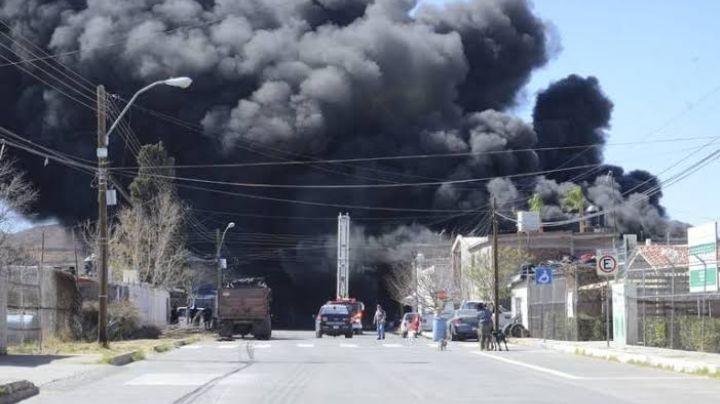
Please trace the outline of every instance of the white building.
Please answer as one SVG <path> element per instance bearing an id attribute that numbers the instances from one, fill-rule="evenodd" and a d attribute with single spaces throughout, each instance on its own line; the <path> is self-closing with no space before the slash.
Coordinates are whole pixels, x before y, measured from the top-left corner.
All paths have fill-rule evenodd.
<path id="1" fill-rule="evenodd" d="M 466 275 L 472 266 L 472 256 L 470 249 L 475 245 L 479 243 L 487 242 L 488 237 L 464 237 L 458 234 L 453 243 L 451 249 L 451 267 L 456 286 L 460 288 L 463 299 L 471 300 L 477 298 L 474 295 L 475 288 L 471 285 Z"/>

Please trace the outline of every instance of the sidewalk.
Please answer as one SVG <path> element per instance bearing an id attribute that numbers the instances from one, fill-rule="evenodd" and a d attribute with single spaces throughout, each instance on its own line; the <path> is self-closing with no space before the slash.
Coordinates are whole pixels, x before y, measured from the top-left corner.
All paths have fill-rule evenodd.
<path id="1" fill-rule="evenodd" d="M 675 350 L 650 347 L 636 346 L 614 347 L 611 341 L 609 349 L 604 341 L 583 341 L 579 342 L 571 341 L 546 340 L 531 338 L 513 338 L 512 343 L 534 346 L 574 354 L 599 358 L 642 366 L 651 366 L 679 372 L 714 376 L 720 378 L 720 354 Z"/>
<path id="2" fill-rule="evenodd" d="M 106 365 L 98 364 L 103 355 L 97 354 L 87 354 L 83 355 L 16 355 L 0 356 L 0 385 L 26 379 L 39 387 L 56 381 L 80 377 L 86 374 L 105 368 L 110 368 Z"/>

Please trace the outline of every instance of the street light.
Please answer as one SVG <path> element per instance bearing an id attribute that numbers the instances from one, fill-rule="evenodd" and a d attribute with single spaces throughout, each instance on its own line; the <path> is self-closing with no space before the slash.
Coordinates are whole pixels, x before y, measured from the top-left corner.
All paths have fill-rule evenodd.
<path id="1" fill-rule="evenodd" d="M 119 124 L 124 116 L 135 101 L 141 94 L 159 85 L 166 85 L 185 89 L 191 85 L 192 81 L 189 77 L 177 77 L 154 82 L 137 91 L 128 102 L 111 126 L 106 132 L 107 97 L 104 86 L 97 86 L 97 147 L 98 169 L 98 251 L 98 255 L 100 279 L 98 325 L 98 341 L 103 347 L 108 347 L 107 313 L 108 267 L 108 221 L 107 208 L 108 204 L 107 191 L 108 177 L 107 173 L 109 136 Z"/>
<path id="2" fill-rule="evenodd" d="M 234 228 L 236 223 L 232 222 L 229 222 L 226 227 L 221 236 L 220 237 L 219 229 L 217 229 L 217 245 L 216 254 L 217 276 L 217 284 L 215 314 L 215 318 L 218 319 L 219 302 L 219 298 L 220 292 L 222 288 L 222 282 L 223 278 L 222 273 L 222 268 L 220 259 L 220 255 L 225 236 L 229 229 Z"/>
<path id="3" fill-rule="evenodd" d="M 108 131 L 106 135 L 109 139 L 109 136 L 117 126 L 132 105 L 140 95 L 154 87 L 161 85 L 166 85 L 183 89 L 187 88 L 192 84 L 192 79 L 188 77 L 175 77 L 167 79 L 156 81 L 144 87 L 135 93 L 131 99 L 130 99 Z"/>

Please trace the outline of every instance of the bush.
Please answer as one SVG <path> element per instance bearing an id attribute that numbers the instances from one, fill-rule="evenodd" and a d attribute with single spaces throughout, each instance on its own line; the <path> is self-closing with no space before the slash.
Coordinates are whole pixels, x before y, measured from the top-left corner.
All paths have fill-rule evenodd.
<path id="1" fill-rule="evenodd" d="M 132 335 L 132 339 L 157 339 L 161 336 L 162 332 L 157 326 L 150 325 L 152 326 L 143 326 L 136 330 Z"/>
<path id="2" fill-rule="evenodd" d="M 119 302 L 108 304 L 108 338 L 114 341 L 134 338 L 132 337 L 141 329 L 139 315 L 134 305 L 128 302 Z M 83 305 L 81 312 L 82 334 L 82 338 L 88 341 L 93 341 L 97 339 L 98 330 L 97 329 L 99 311 L 97 302 L 88 302 Z"/>
<path id="3" fill-rule="evenodd" d="M 668 322 L 663 318 L 647 318 L 644 325 L 645 329 L 645 346 L 662 347 L 669 347 L 668 336 Z"/>

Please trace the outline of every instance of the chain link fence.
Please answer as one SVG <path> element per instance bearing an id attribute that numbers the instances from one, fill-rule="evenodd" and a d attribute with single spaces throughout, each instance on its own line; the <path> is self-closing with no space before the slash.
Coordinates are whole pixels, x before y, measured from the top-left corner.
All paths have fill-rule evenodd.
<path id="1" fill-rule="evenodd" d="M 573 341 L 605 340 L 607 331 L 607 314 L 606 310 L 607 288 L 607 283 L 595 274 L 594 264 L 582 265 L 567 264 L 553 266 L 554 280 L 549 284 L 535 284 L 532 274 L 523 286 L 527 288 L 529 316 L 528 320 L 529 330 L 532 337 L 547 339 Z"/>
<path id="2" fill-rule="evenodd" d="M 625 272 L 624 281 L 635 288 L 634 296 L 628 298 L 628 303 L 636 306 L 638 331 L 638 345 L 676 349 L 720 353 L 720 292 L 705 290 L 698 292 L 690 292 L 690 280 L 687 263 L 687 246 L 647 246 L 638 250 L 638 255 Z"/>
<path id="3" fill-rule="evenodd" d="M 516 284 L 514 288 L 523 287 L 527 288 L 528 310 L 528 323 L 531 336 L 538 338 L 573 341 L 606 340 L 609 331 L 611 341 L 613 334 L 613 311 L 611 283 L 624 283 L 623 304 L 623 336 L 629 334 L 623 343 L 674 349 L 720 353 L 720 293 L 714 285 L 691 289 L 688 266 L 687 245 L 642 245 L 633 249 L 626 258 L 620 254 L 621 270 L 617 276 L 606 280 L 595 275 L 595 262 L 559 264 L 553 266 L 554 282 L 546 285 L 536 284 L 532 275 L 524 279 L 524 284 Z M 717 270 L 709 265 L 710 270 Z"/>

